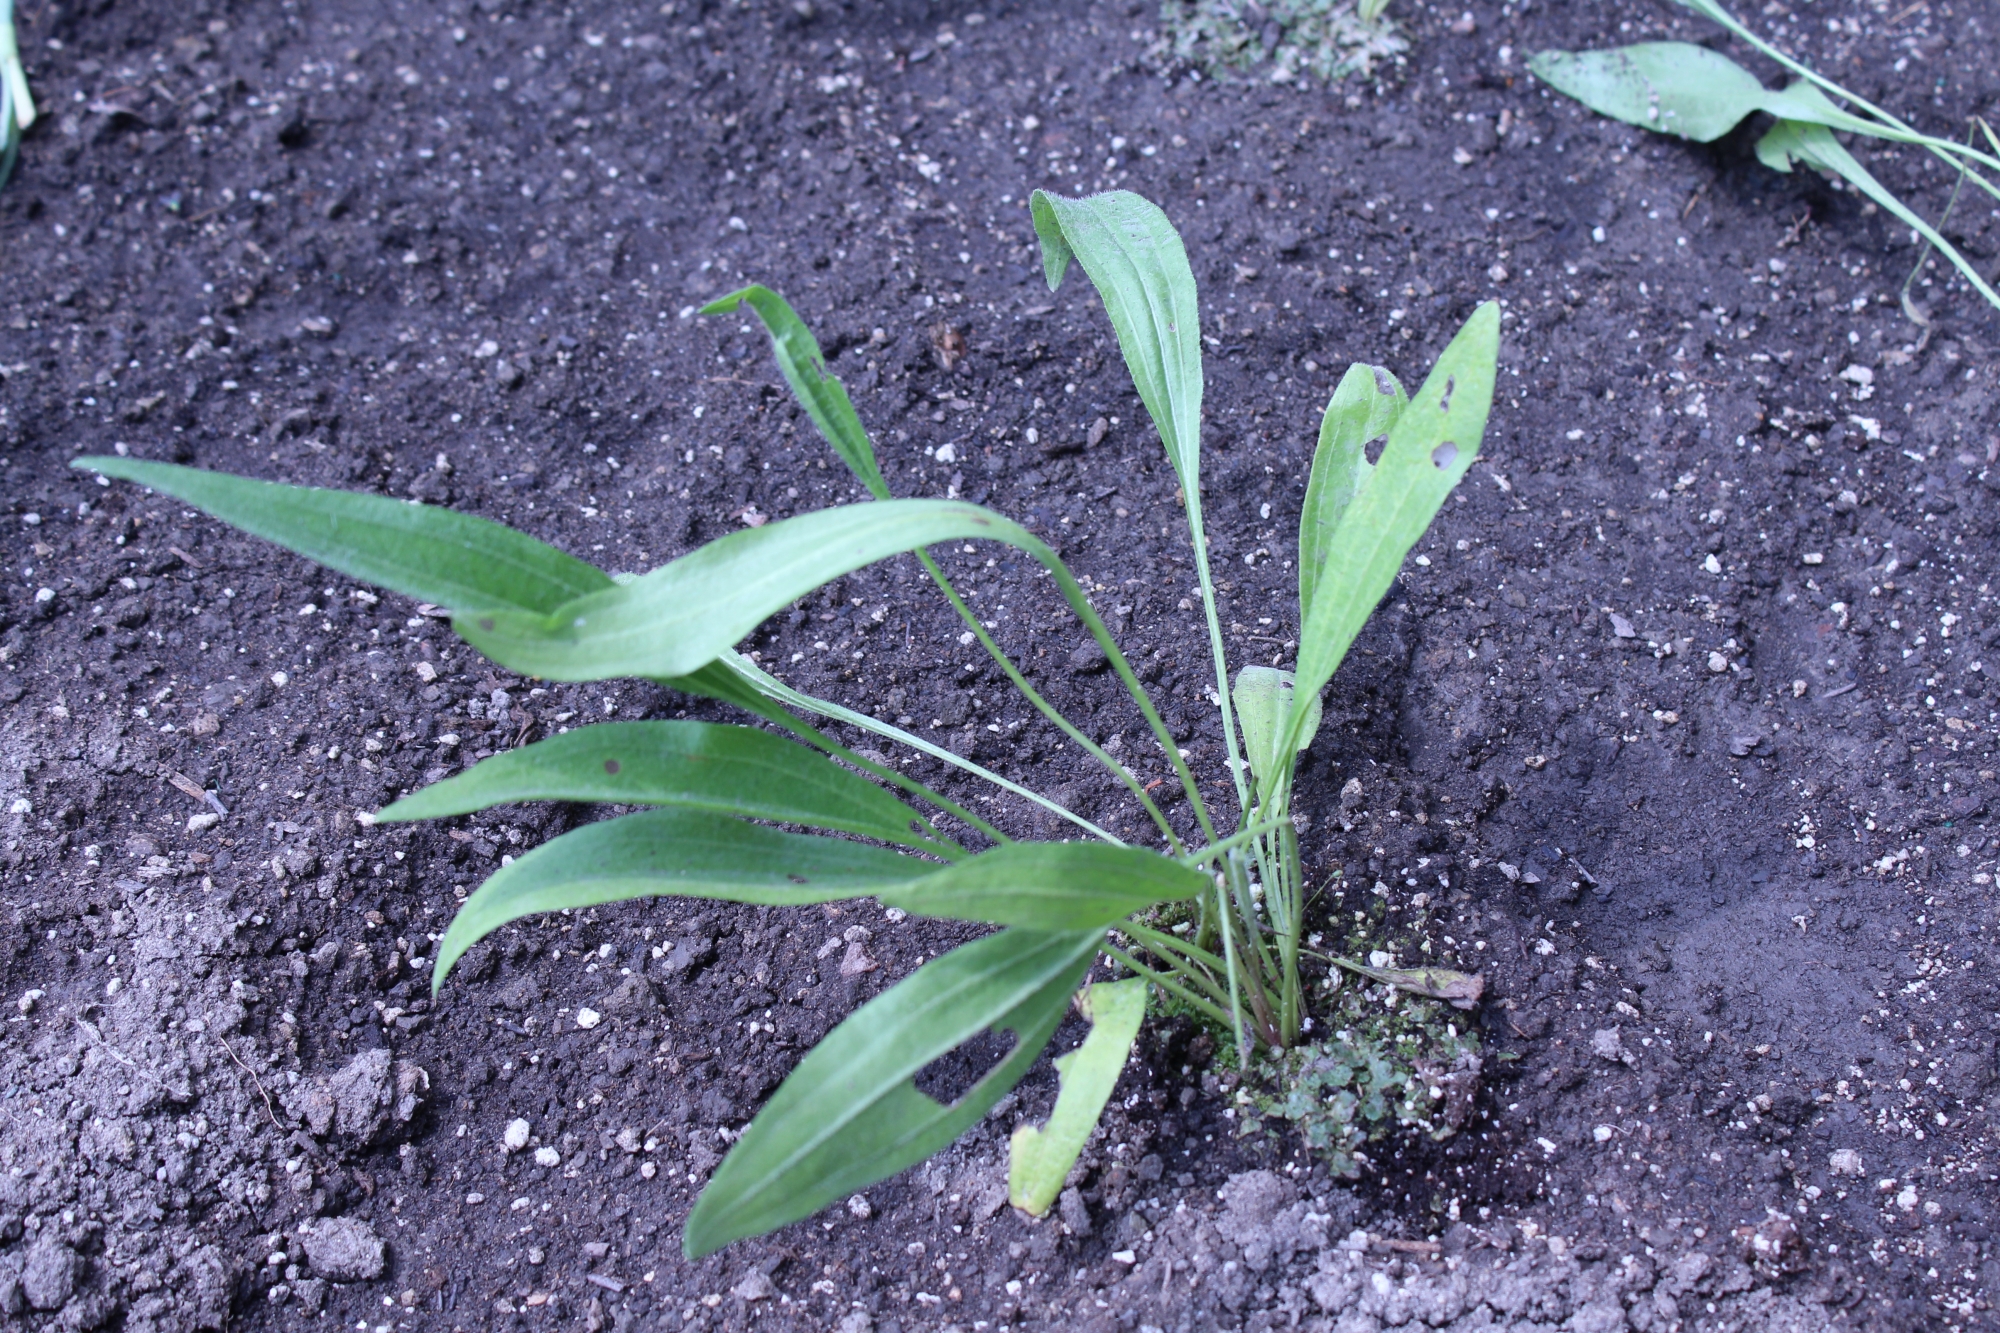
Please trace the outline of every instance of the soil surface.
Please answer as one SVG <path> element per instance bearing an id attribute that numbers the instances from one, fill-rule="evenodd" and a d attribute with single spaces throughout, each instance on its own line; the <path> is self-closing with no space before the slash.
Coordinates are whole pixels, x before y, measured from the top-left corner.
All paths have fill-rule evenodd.
<path id="1" fill-rule="evenodd" d="M 1671 5 L 1396 6 L 1414 43 L 1406 63 L 1366 86 L 1224 85 L 1163 61 L 1150 5 L 1001 4 L 319 5 L 24 5 L 27 70 L 46 109 L 1 200 L 0 435 L 6 578 L 1 604 L 0 1311 L 35 1328 L 792 1329 L 1993 1328 L 1996 1243 L 1995 706 L 2000 322 L 1934 263 L 1916 291 L 1928 328 L 1898 308 L 1911 236 L 1849 192 L 1757 164 L 1750 132 L 1697 148 L 1596 119 L 1525 76 L 1526 52 L 1709 31 Z M 508 521 L 611 569 L 646 569 L 727 530 L 856 497 L 776 380 L 761 333 L 692 307 L 749 280 L 785 291 L 833 354 L 901 495 L 959 494 L 1033 522 L 1094 585 L 1206 780 L 1225 774 L 1175 487 L 1088 289 L 1042 285 L 1025 196 L 1121 186 L 1159 200 L 1188 238 L 1209 342 L 1206 482 L 1234 663 L 1285 661 L 1296 634 L 1294 528 L 1320 409 L 1349 361 L 1384 362 L 1413 385 L 1476 301 L 1506 301 L 1503 381 L 1484 455 L 1335 681 L 1299 786 L 1322 930 L 1486 974 L 1481 1119 L 1452 1142 L 1385 1153 L 1357 1184 L 1332 1180 L 1286 1137 L 1238 1138 L 1223 1062 L 1185 1026 L 1150 1028 L 1060 1214 L 1034 1224 L 1004 1206 L 1005 1137 L 1054 1095 L 1047 1064 L 961 1144 L 852 1204 L 692 1265 L 679 1258 L 681 1221 L 730 1134 L 840 1016 L 969 932 L 852 906 L 771 912 L 666 900 L 525 924 L 476 949 L 433 1004 L 424 962 L 459 897 L 499 862 L 595 813 L 537 806 L 406 828 L 357 819 L 413 786 L 568 724 L 724 712 L 644 685 L 549 687 L 493 671 L 435 619 L 148 494 L 67 469 L 77 452 L 119 452 L 421 499 Z M 904 560 L 840 580 L 746 644 L 800 687 L 887 713 L 1132 830 L 1138 817 L 956 645 L 956 629 Z M 1935 133 L 2000 109 L 2000 44 L 1985 6 L 1777 2 L 1754 21 Z M 1139 725 L 1039 580 L 978 550 L 949 565 L 1070 714 L 1141 752 Z M 1872 169 L 1935 218 L 1950 184 L 1917 157 L 1863 147 Z M 1990 270 L 2000 223 L 1971 195 L 1950 230 Z M 1055 832 L 1003 800 L 990 816 L 1015 832 Z M 939 763 L 910 770 L 970 797 Z"/>

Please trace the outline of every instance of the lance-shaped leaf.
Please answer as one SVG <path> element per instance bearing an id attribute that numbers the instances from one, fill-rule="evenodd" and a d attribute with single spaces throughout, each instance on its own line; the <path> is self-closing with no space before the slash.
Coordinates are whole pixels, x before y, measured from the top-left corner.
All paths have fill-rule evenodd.
<path id="1" fill-rule="evenodd" d="M 1921 235 L 1948 258 L 1986 300 L 2000 307 L 2000 295 L 1962 254 L 1932 226 L 1888 191 L 1823 125 L 1782 118 L 1756 144 L 1759 160 L 1776 171 L 1789 173 L 1793 160 L 1840 176 Z M 1818 91 L 1807 86 L 1803 93 L 1820 98 Z"/>
<path id="2" fill-rule="evenodd" d="M 1042 246 L 1046 280 L 1051 291 L 1059 287 L 1072 256 L 1080 263 L 1100 294 L 1134 383 L 1159 433 L 1190 503 L 1196 499 L 1199 475 L 1200 423 L 1203 382 L 1196 288 L 1182 240 L 1163 211 L 1137 194 L 1122 190 L 1072 200 L 1037 190 L 1031 196 L 1032 219 Z"/>
<path id="3" fill-rule="evenodd" d="M 1428 967 L 1412 968 L 1376 968 L 1335 957 L 1334 962 L 1340 967 L 1379 983 L 1386 984 L 1409 993 L 1448 1001 L 1456 1009 L 1476 1009 L 1484 988 L 1483 974 L 1469 974 L 1448 969 Z"/>
<path id="4" fill-rule="evenodd" d="M 883 902 L 921 915 L 1051 930 L 1099 929 L 1158 902 L 1194 898 L 1211 884 L 1208 876 L 1145 848 L 1086 842 L 1021 842 L 1003 846 L 959 862 L 916 882 L 878 894 Z"/>
<path id="5" fill-rule="evenodd" d="M 877 499 L 887 499 L 890 491 L 882 477 L 870 438 L 861 424 L 841 381 L 827 371 L 821 348 L 807 327 L 781 295 L 755 284 L 715 300 L 701 309 L 703 315 L 727 313 L 746 303 L 757 313 L 771 338 L 774 355 L 789 386 L 823 436 L 846 465 Z"/>
<path id="6" fill-rule="evenodd" d="M 493 660 L 519 673 L 570 682 L 629 676 L 668 677 L 690 674 L 713 660 L 769 616 L 832 579 L 892 555 L 947 541 L 987 538 L 1018 546 L 1046 564 L 1056 561 L 1046 546 L 1012 521 L 976 506 L 952 501 L 890 500 L 828 509 L 722 537 L 639 578 L 578 599 L 544 615 L 502 611 L 454 618 L 457 632 Z"/>
<path id="7" fill-rule="evenodd" d="M 1264 666 L 1251 666 L 1240 669 L 1232 692 L 1243 734 L 1246 754 L 1260 788 L 1268 792 L 1289 764 L 1278 748 L 1292 709 L 1295 680 L 1292 672 Z M 1294 753 L 1306 748 L 1316 734 L 1321 718 L 1321 702 L 1316 693 L 1306 704 L 1305 719 L 1299 731 Z"/>
<path id="8" fill-rule="evenodd" d="M 1449 493 L 1468 470 L 1483 438 L 1496 378 L 1500 319 L 1497 305 L 1488 302 L 1475 311 L 1442 354 L 1421 389 L 1398 416 L 1378 462 L 1347 510 L 1302 625 L 1296 673 L 1297 690 L 1285 731 L 1295 749 L 1307 718 L 1302 700 L 1315 700 Z"/>
<path id="9" fill-rule="evenodd" d="M 712 1178 L 688 1220 L 682 1242 L 689 1258 L 698 1258 L 738 1239 L 772 1231 L 922 1160 L 976 1123 L 1025 1074 L 1053 1032 L 1102 939 L 1102 932 L 1048 933 L 1011 929 L 961 947 L 922 968 L 851 1015 L 807 1055 L 765 1106 Z M 988 1029 L 1012 1032 L 1017 1040 L 1008 1055 L 949 1107 L 918 1090 L 913 1079 L 925 1066 Z"/>
<path id="10" fill-rule="evenodd" d="M 1010 1143 L 1009 1202 L 1035 1216 L 1043 1216 L 1054 1201 L 1105 1106 L 1128 1059 L 1145 1012 L 1149 983 L 1141 977 L 1115 982 L 1100 982 L 1087 987 L 1076 997 L 1079 1010 L 1093 1025 L 1081 1046 L 1055 1060 L 1060 1086 L 1057 1101 L 1044 1128 L 1022 1125 L 1015 1130 Z"/>
<path id="11" fill-rule="evenodd" d="M 1311 605 L 1321 571 L 1336 539 L 1341 519 L 1372 470 L 1365 451 L 1368 444 L 1386 437 L 1409 399 L 1399 381 L 1384 367 L 1358 364 L 1351 366 L 1336 389 L 1324 415 L 1301 516 L 1300 535 L 1300 620 Z"/>
<path id="12" fill-rule="evenodd" d="M 1858 115 L 1834 103 L 1813 83 L 1801 79 L 1782 89 L 1769 89 L 1729 57 L 1701 46 L 1682 42 L 1654 42 L 1589 52 L 1543 51 L 1529 58 L 1529 70 L 1552 86 L 1609 118 L 1699 142 L 1712 142 L 1755 112 L 1899 142 L 1935 142 L 1902 126 Z"/>
<path id="13" fill-rule="evenodd" d="M 437 782 L 379 812 L 383 820 L 429 819 L 461 814 L 504 803 L 549 800 L 702 808 L 741 817 L 842 831 L 907 845 L 931 845 L 913 835 L 913 825 L 921 826 L 915 811 L 865 778 L 798 744 L 755 728 L 693 721 L 652 721 L 591 725 L 485 759 L 459 775 Z"/>
<path id="14" fill-rule="evenodd" d="M 766 905 L 809 904 L 878 893 L 935 871 L 938 864 L 869 845 L 821 836 L 786 833 L 703 810 L 664 807 L 587 825 L 552 840 L 491 875 L 463 904 L 439 945 L 433 980 L 434 990 L 467 948 L 500 926 L 532 914 L 644 897 L 689 896 Z"/>
<path id="15" fill-rule="evenodd" d="M 609 576 L 590 565 L 504 525 L 470 515 L 369 494 L 279 484 L 169 464 L 119 457 L 82 457 L 71 466 L 135 482 L 181 500 L 224 521 L 352 577 L 457 611 L 544 615 L 583 595 L 616 588 Z"/>
<path id="16" fill-rule="evenodd" d="M 20 61 L 13 19 L 13 0 L 0 0 L 0 185 L 5 185 L 13 168 L 21 134 L 35 122 L 38 114 Z"/>

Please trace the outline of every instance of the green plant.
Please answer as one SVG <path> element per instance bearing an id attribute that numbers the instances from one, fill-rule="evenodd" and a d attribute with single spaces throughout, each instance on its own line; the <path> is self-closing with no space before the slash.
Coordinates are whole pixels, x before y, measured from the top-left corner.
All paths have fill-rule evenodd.
<path id="1" fill-rule="evenodd" d="M 1331 83 L 1352 75 L 1368 76 L 1379 61 L 1399 58 L 1409 45 L 1386 14 L 1387 0 L 1174 0 L 1163 0 L 1160 13 L 1162 36 L 1154 54 L 1200 66 L 1211 74 L 1246 73 L 1268 61 L 1265 79 L 1285 84 L 1309 73 Z"/>
<path id="2" fill-rule="evenodd" d="M 19 56 L 13 19 L 13 0 L 0 0 L 0 187 L 5 185 L 14 167 L 22 134 L 34 123 L 37 113 Z"/>
<path id="3" fill-rule="evenodd" d="M 1684 42 L 1650 42 L 1591 52 L 1544 51 L 1530 58 L 1529 69 L 1548 84 L 1604 115 L 1653 131 L 1703 143 L 1721 138 L 1754 112 L 1766 112 L 1776 120 L 1755 145 L 1760 162 L 1787 174 L 1795 161 L 1839 176 L 1925 239 L 1926 251 L 1937 247 L 1986 300 L 2000 308 L 2000 296 L 1974 266 L 1933 227 L 1888 191 L 1833 135 L 1836 130 L 1923 148 L 1958 172 L 1960 188 L 1967 180 L 1999 199 L 2000 187 L 1974 167 L 2000 171 L 2000 158 L 1964 144 L 1925 135 L 1778 50 L 1743 26 L 1715 0 L 1679 0 L 1801 77 L 1782 90 L 1766 89 L 1754 75 L 1721 53 Z M 1997 154 L 2000 142 L 1982 120 L 1974 123 Z M 1828 94 L 1853 106 L 1860 114 L 1836 104 Z"/>
<path id="4" fill-rule="evenodd" d="M 148 485 L 343 572 L 452 609 L 453 629 L 492 660 L 520 674 L 573 682 L 634 675 L 738 706 L 804 744 L 750 727 L 670 720 L 591 726 L 490 758 L 387 807 L 381 820 L 436 818 L 524 800 L 576 800 L 652 807 L 565 833 L 495 873 L 467 899 L 437 949 L 434 986 L 481 935 L 528 914 L 668 893 L 764 904 L 803 904 L 868 895 L 911 912 L 1006 927 L 929 963 L 851 1015 L 798 1064 L 718 1169 L 689 1219 L 683 1243 L 692 1256 L 793 1221 L 930 1155 L 984 1115 L 1035 1060 L 1100 951 L 1236 1035 L 1240 1055 L 1294 1043 L 1304 1017 L 1298 958 L 1306 895 L 1289 807 L 1296 756 L 1318 725 L 1320 691 L 1478 447 L 1492 396 L 1500 320 L 1490 303 L 1470 316 L 1413 399 L 1379 366 L 1352 370 L 1326 413 L 1301 524 L 1301 643 L 1295 674 L 1251 666 L 1230 682 L 1203 530 L 1200 477 L 1201 351 L 1195 288 L 1180 238 L 1159 208 L 1128 192 L 1073 201 L 1036 192 L 1031 207 L 1052 289 L 1075 259 L 1094 283 L 1185 495 L 1238 816 L 1226 835 L 1132 668 L 1075 578 L 1040 538 L 1002 516 L 962 502 L 890 498 L 869 438 L 807 329 L 776 294 L 753 286 L 708 306 L 717 314 L 747 304 L 765 322 L 781 371 L 821 433 L 874 498 L 727 535 L 641 577 L 619 579 L 495 522 L 375 496 L 299 488 L 125 458 L 84 458 L 76 465 Z M 771 615 L 833 578 L 901 552 L 913 552 L 974 637 L 1030 703 L 1126 787 L 1156 828 L 1162 851 L 1128 844 L 1056 803 L 866 714 L 792 691 L 730 647 Z M 1137 778 L 1039 693 L 972 612 L 927 548 L 976 540 L 1009 544 L 1039 562 L 1125 687 L 1186 794 L 1199 845 L 1192 847 Z M 1090 841 L 1018 842 L 961 803 L 836 741 L 793 708 L 909 744 L 1067 817 Z M 1057 1120 L 1020 1164 L 1024 1198 L 1043 1203 L 1100 1111 L 1136 1033 L 1129 992 L 1097 988 L 1095 1045 L 1068 1068 Z M 1014 1034 L 1012 1051 L 951 1106 L 920 1093 L 913 1080 L 923 1067 L 991 1028 Z M 1159 904 L 1189 904 L 1186 937 L 1146 917 Z M 1372 466 L 1365 448 L 1387 437 Z"/>

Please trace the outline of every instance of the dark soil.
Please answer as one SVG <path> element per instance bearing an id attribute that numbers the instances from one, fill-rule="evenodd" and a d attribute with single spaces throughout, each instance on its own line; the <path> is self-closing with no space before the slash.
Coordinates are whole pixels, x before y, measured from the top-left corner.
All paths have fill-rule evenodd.
<path id="1" fill-rule="evenodd" d="M 29 74 L 48 112 L 1 197 L 0 416 L 8 575 L 0 615 L 5 1024 L 0 1033 L 0 1309 L 40 1328 L 689 1328 L 1286 1327 L 1993 1328 L 1996 1250 L 1994 775 L 2000 320 L 1932 267 L 1924 330 L 1897 308 L 1910 236 L 1845 191 L 1759 167 L 1747 132 L 1708 149 L 1653 139 L 1545 95 L 1521 70 L 1526 51 L 1699 31 L 1680 9 L 1629 2 L 1414 11 L 1410 62 L 1378 87 L 1221 86 L 1155 62 L 1150 6 L 782 4 L 325 6 L 25 6 Z M 784 290 L 833 352 L 901 495 L 958 493 L 1033 521 L 1098 588 L 1204 775 L 1224 775 L 1175 489 L 1093 300 L 1042 287 L 1025 195 L 1133 188 L 1161 202 L 1189 239 L 1210 335 L 1208 497 L 1236 662 L 1283 661 L 1296 631 L 1293 530 L 1320 407 L 1350 360 L 1384 361 L 1413 385 L 1477 300 L 1508 301 L 1502 389 L 1484 457 L 1336 680 L 1300 785 L 1325 930 L 1362 918 L 1374 947 L 1483 970 L 1489 1077 L 1475 1131 L 1386 1157 L 1356 1186 L 1331 1182 L 1285 1139 L 1237 1140 L 1213 1045 L 1168 1022 L 1147 1036 L 1062 1218 L 1031 1225 L 1003 1205 L 1005 1135 L 1053 1095 L 1047 1066 L 959 1147 L 842 1209 L 694 1265 L 679 1259 L 680 1222 L 726 1141 L 817 1036 L 959 934 L 867 907 L 760 912 L 666 900 L 526 925 L 475 951 L 433 1007 L 421 963 L 460 896 L 498 862 L 592 814 L 524 807 L 418 828 L 369 827 L 355 816 L 484 754 L 586 719 L 724 714 L 644 685 L 545 688 L 492 671 L 433 618 L 66 460 L 108 450 L 419 498 L 506 520 L 613 569 L 644 569 L 741 524 L 854 497 L 740 320 L 695 321 L 691 307 L 748 280 Z M 907 561 L 841 579 L 748 644 L 801 687 L 889 713 L 1132 829 L 1137 816 L 968 659 Z M 2000 91 L 1990 10 L 1825 1 L 1759 18 L 1864 93 L 1947 135 Z M 951 558 L 1008 645 L 1100 737 L 1141 734 L 1106 676 L 1071 672 L 1076 636 L 1041 583 L 983 551 Z M 1913 156 L 1863 149 L 1878 174 L 1936 217 L 1949 184 Z M 2000 241 L 1987 200 L 1969 195 L 1952 228 L 1989 269 Z M 1351 1230 L 1445 1247 L 1355 1248 Z"/>

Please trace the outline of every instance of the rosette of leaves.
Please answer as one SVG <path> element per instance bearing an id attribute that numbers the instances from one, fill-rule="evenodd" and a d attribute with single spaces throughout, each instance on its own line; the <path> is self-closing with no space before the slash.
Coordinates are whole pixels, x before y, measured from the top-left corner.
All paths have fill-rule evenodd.
<path id="1" fill-rule="evenodd" d="M 495 871 L 462 905 L 436 949 L 434 989 L 479 938 L 524 916 L 673 894 L 781 907 L 866 898 L 915 914 L 1000 928 L 924 965 L 848 1016 L 795 1066 L 711 1178 L 683 1231 L 691 1257 L 795 1221 L 934 1154 L 985 1115 L 1029 1069 L 1101 957 L 1142 981 L 1089 992 L 1093 1039 L 1066 1064 L 1050 1129 L 1021 1137 L 1017 1198 L 1044 1208 L 1112 1091 L 1138 1030 L 1143 995 L 1162 990 L 1233 1034 L 1240 1054 L 1295 1044 L 1305 1018 L 1298 960 L 1307 893 L 1289 807 L 1297 757 L 1319 726 L 1319 694 L 1480 446 L 1493 393 L 1499 333 L 1497 306 L 1476 308 L 1413 396 L 1384 367 L 1353 367 L 1327 407 L 1301 517 L 1298 657 L 1291 671 L 1257 664 L 1230 677 L 1201 513 L 1201 342 L 1195 285 L 1181 239 L 1160 208 L 1126 191 L 1073 200 L 1036 192 L 1030 203 L 1052 290 L 1076 264 L 1093 284 L 1182 490 L 1212 656 L 1228 772 L 1202 784 L 1079 581 L 1041 537 L 1000 514 L 960 501 L 893 497 L 867 432 L 808 329 L 776 292 L 752 286 L 711 304 L 709 314 L 751 308 L 767 328 L 778 368 L 821 435 L 871 498 L 728 534 L 642 575 L 618 577 L 516 530 L 474 516 L 382 496 L 297 487 L 129 458 L 81 458 L 77 466 L 151 487 L 346 574 L 448 609 L 453 630 L 496 664 L 525 676 L 570 683 L 638 676 L 742 710 L 753 724 L 670 720 L 594 724 L 494 755 L 382 809 L 379 820 L 441 819 L 511 803 L 546 799 L 640 808 L 568 831 Z M 768 619 L 837 577 L 901 554 L 914 554 L 965 629 L 1025 700 L 1129 793 L 1153 828 L 1152 846 L 1118 837 L 1040 792 L 867 713 L 796 691 L 733 648 Z M 1034 688 L 930 553 L 976 542 L 1011 548 L 1037 563 L 1121 684 L 1157 748 L 1158 781 L 1148 785 Z M 828 718 L 930 755 L 1072 824 L 1082 841 L 1020 841 L 964 803 L 829 735 Z M 948 1104 L 919 1090 L 919 1073 L 990 1032 L 1007 1036 L 1005 1056 Z M 1150 791 L 1171 776 L 1186 796 L 1188 816 L 1170 821 Z M 1155 908 L 1187 904 L 1195 921 L 1184 937 L 1148 922 Z M 1220 821 L 1217 790 L 1235 795 L 1234 823 Z"/>

